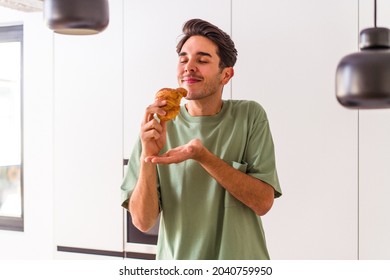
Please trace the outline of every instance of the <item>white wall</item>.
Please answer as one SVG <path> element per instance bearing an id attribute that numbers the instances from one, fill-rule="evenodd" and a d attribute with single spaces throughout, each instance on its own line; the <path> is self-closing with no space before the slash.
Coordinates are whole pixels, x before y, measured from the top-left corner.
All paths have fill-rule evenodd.
<path id="1" fill-rule="evenodd" d="M 261 103 L 268 113 L 276 147 L 278 169 L 284 194 L 264 218 L 265 229 L 271 256 L 275 259 L 388 259 L 390 255 L 388 205 L 390 178 L 388 171 L 390 164 L 390 116 L 388 110 L 358 111 L 342 108 L 336 101 L 334 90 L 334 75 L 338 61 L 345 55 L 358 50 L 357 39 L 359 28 L 372 26 L 372 0 L 324 1 L 296 0 L 261 1 L 251 0 L 241 1 L 235 0 L 201 1 L 189 10 L 186 1 L 127 1 L 111 0 L 110 5 L 110 26 L 101 35 L 82 37 L 54 35 L 44 26 L 41 13 L 21 14 L 0 7 L 0 21 L 23 21 L 25 25 L 25 148 L 25 232 L 0 231 L 0 258 L 96 258 L 96 256 L 56 252 L 56 245 L 101 250 L 120 251 L 124 248 L 123 227 L 123 211 L 120 206 L 119 187 L 122 175 L 122 158 L 128 156 L 137 135 L 144 108 L 153 97 L 155 91 L 164 86 L 174 87 L 176 60 L 175 46 L 183 23 L 188 17 L 199 17 L 212 21 L 230 33 L 235 41 L 239 52 L 235 78 L 225 91 L 225 98 L 254 99 Z M 389 27 L 390 3 L 379 0 L 379 24 Z"/>

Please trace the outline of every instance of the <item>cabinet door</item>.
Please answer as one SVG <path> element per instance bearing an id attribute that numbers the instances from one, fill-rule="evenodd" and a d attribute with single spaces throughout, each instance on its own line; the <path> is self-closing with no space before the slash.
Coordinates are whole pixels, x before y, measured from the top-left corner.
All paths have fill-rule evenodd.
<path id="1" fill-rule="evenodd" d="M 359 196 L 359 235 L 360 239 L 359 246 L 359 255 L 361 259 L 390 259 L 390 191 L 390 109 L 384 109 L 382 110 L 360 110 L 359 136 L 359 168 L 360 189 Z M 390 28 L 390 2 L 385 0 L 377 1 L 377 26 Z M 365 0 L 361 2 L 361 26 L 365 28 L 374 26 L 373 9 L 373 1 Z"/>
<path id="2" fill-rule="evenodd" d="M 110 1 L 110 24 L 102 34 L 87 36 L 75 36 L 55 35 L 54 47 L 54 146 L 55 222 L 55 242 L 57 246 L 99 250 L 122 251 L 123 215 L 120 198 L 120 186 L 122 178 L 122 133 L 123 59 L 122 54 L 123 46 L 122 35 L 123 27 L 122 14 L 123 8 L 122 1 Z"/>
<path id="3" fill-rule="evenodd" d="M 239 56 L 233 83 L 233 99 L 253 99 L 263 105 L 267 111 L 276 149 L 276 157 L 281 186 L 284 193 L 282 197 L 276 200 L 273 209 L 263 218 L 271 259 L 357 259 L 357 113 L 343 108 L 336 101 L 334 88 L 336 66 L 343 56 L 356 50 L 357 18 L 357 2 L 353 0 L 344 1 L 278 0 L 273 1 L 257 0 L 245 1 L 233 0 L 233 38 L 237 45 Z"/>
<path id="4" fill-rule="evenodd" d="M 389 238 L 390 234 L 390 205 L 389 203 L 390 197 L 390 112 L 387 108 L 386 110 L 364 111 L 360 111 L 360 120 L 359 175 L 360 183 L 359 202 L 359 231 L 360 235 L 359 250 L 361 259 L 390 259 L 390 242 Z"/>
<path id="5" fill-rule="evenodd" d="M 165 1 L 154 0 L 150 1 L 125 1 L 124 6 L 124 125 L 124 141 L 123 158 L 128 159 L 135 141 L 138 137 L 140 126 L 146 107 L 154 101 L 155 93 L 161 88 L 167 87 L 174 88 L 178 86 L 176 79 L 176 67 L 178 59 L 176 51 L 176 45 L 182 32 L 183 23 L 192 18 L 199 18 L 209 21 L 229 33 L 231 28 L 231 4 L 229 0 L 223 0 L 211 1 L 207 0 L 193 1 Z M 154 254 L 155 250 L 153 238 L 149 235 L 139 237 L 137 232 L 130 222 L 128 234 L 134 233 L 132 238 L 127 239 L 127 250 L 130 256 L 134 253 Z M 226 97 L 230 98 L 230 84 L 225 89 Z M 152 231 L 156 233 L 156 227 Z M 138 238 L 138 243 L 134 238 Z"/>

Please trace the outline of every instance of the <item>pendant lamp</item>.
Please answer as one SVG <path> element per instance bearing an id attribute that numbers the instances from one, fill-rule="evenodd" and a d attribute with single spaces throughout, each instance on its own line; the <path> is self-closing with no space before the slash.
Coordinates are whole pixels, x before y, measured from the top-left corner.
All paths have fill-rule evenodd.
<path id="1" fill-rule="evenodd" d="M 336 96 L 339 103 L 345 107 L 353 109 L 373 109 L 390 108 L 390 29 L 376 26 L 376 1 L 374 1 L 375 8 L 374 23 L 374 27 L 365 29 L 360 32 L 360 52 L 354 53 L 346 56 L 342 58 L 337 67 L 336 74 Z"/>
<path id="2" fill-rule="evenodd" d="M 108 26 L 109 20 L 109 9 L 108 0 L 44 0 L 44 16 L 46 23 L 50 29 L 59 34 L 76 35 L 90 35 L 100 33 Z"/>

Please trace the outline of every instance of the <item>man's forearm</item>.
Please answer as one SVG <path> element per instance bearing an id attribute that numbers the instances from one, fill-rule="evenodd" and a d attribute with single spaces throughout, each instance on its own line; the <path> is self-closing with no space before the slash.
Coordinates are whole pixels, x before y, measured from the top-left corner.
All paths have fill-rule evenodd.
<path id="1" fill-rule="evenodd" d="M 244 173 L 234 168 L 219 158 L 203 147 L 197 159 L 198 163 L 232 195 L 253 210 L 259 216 L 264 215 L 271 209 L 274 199 L 274 189 L 266 183 L 258 179 Z"/>
<path id="2" fill-rule="evenodd" d="M 232 195 L 249 207 L 258 215 L 263 215 L 267 213 L 273 205 L 274 197 L 274 190 L 272 186 L 258 179 L 244 173 L 234 168 L 213 154 L 205 148 L 199 139 L 193 139 L 188 144 L 174 148 L 159 156 L 149 156 L 145 158 L 148 163 L 166 164 L 179 163 L 189 159 L 195 160 Z"/>
<path id="3" fill-rule="evenodd" d="M 129 205 L 129 210 L 132 216 L 133 224 L 141 231 L 145 232 L 149 230 L 155 223 L 158 217 L 159 211 L 159 204 L 158 200 L 156 170 L 156 165 L 152 163 L 145 163 L 142 159 L 140 169 L 139 178 L 132 194 Z"/>

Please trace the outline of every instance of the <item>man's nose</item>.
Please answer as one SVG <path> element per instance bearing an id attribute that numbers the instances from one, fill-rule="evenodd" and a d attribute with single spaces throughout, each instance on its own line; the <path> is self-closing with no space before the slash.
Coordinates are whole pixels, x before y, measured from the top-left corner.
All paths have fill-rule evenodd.
<path id="1" fill-rule="evenodd" d="M 190 60 L 190 62 L 189 60 L 185 67 L 185 71 L 188 72 L 195 72 L 196 70 L 196 66 L 194 62 Z"/>

